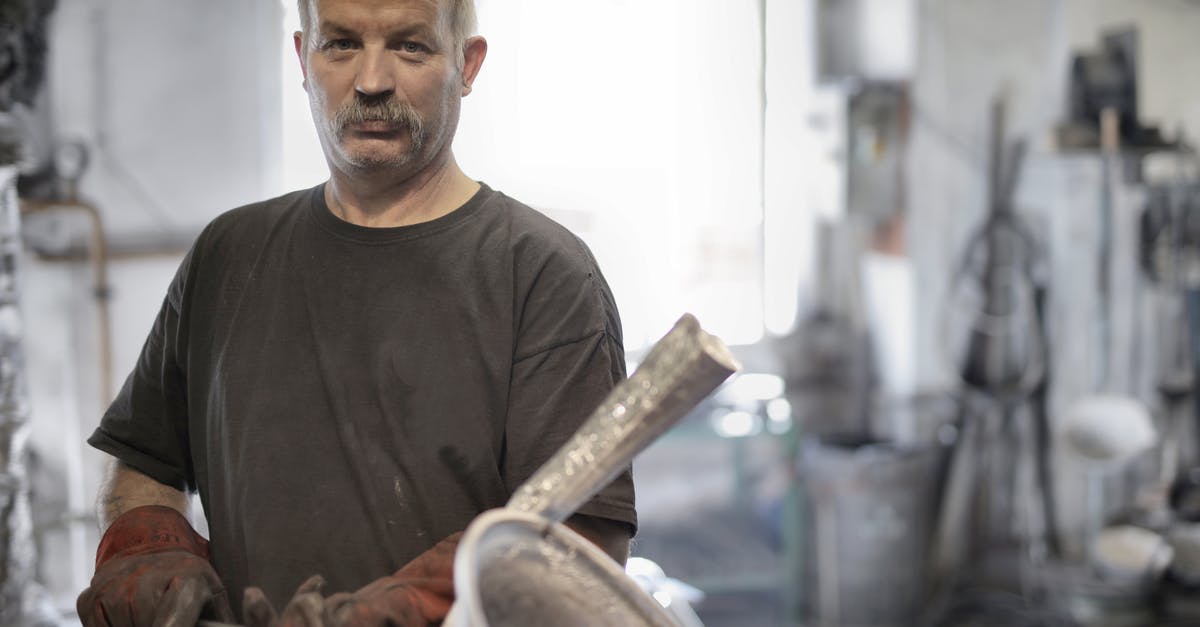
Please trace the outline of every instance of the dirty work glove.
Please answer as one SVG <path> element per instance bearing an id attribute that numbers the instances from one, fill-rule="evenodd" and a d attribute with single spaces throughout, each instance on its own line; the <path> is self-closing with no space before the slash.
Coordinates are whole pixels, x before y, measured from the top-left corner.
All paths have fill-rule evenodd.
<path id="1" fill-rule="evenodd" d="M 246 627 L 323 627 L 329 623 L 324 608 L 324 600 L 320 593 L 325 580 L 319 575 L 314 575 L 300 585 L 293 598 L 284 609 L 283 615 L 277 615 L 276 610 L 259 587 L 249 587 L 245 589 L 243 605 L 243 622 Z"/>
<path id="2" fill-rule="evenodd" d="M 441 624 L 454 601 L 453 564 L 456 548 L 463 533 L 459 532 L 449 536 L 390 576 L 380 578 L 355 592 L 335 594 L 326 599 L 324 610 L 330 627 L 422 627 Z"/>
<path id="3" fill-rule="evenodd" d="M 208 560 L 208 542 L 194 531 L 182 514 L 166 506 L 143 506 L 128 511 L 113 522 L 102 538 L 97 552 L 95 573 L 89 586 L 77 598 L 77 610 L 84 627 L 193 627 L 202 613 L 207 617 L 227 621 L 232 619 L 232 613 L 222 584 Z"/>

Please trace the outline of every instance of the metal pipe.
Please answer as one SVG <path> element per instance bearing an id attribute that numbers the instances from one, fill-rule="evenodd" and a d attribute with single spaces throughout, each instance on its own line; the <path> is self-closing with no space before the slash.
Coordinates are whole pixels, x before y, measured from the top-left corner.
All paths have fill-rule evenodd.
<path id="1" fill-rule="evenodd" d="M 46 201 L 22 199 L 20 209 L 22 214 L 29 215 L 54 211 L 70 211 L 82 213 L 88 218 L 90 227 L 89 259 L 92 267 L 93 277 L 93 296 L 96 302 L 98 323 L 99 385 L 99 400 L 101 408 L 105 408 L 112 399 L 112 374 L 111 317 L 109 304 L 111 289 L 108 279 L 108 265 L 109 257 L 102 216 L 95 206 L 77 199 L 61 201 Z"/>

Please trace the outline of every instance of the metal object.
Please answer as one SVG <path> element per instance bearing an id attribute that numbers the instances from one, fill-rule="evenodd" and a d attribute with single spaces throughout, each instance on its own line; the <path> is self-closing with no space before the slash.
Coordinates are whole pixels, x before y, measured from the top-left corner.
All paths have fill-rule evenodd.
<path id="1" fill-rule="evenodd" d="M 817 224 L 815 264 L 815 287 L 795 327 L 790 333 L 774 340 L 774 349 L 781 362 L 787 399 L 795 416 L 804 416 L 804 434 L 817 437 L 852 434 L 867 436 L 870 432 L 870 389 L 872 385 L 872 346 L 862 300 L 860 225 L 852 218 L 838 221 L 822 221 Z"/>
<path id="2" fill-rule="evenodd" d="M 1062 544 L 1059 537 L 1057 500 L 1054 493 L 1055 485 L 1050 417 L 1047 407 L 1052 367 L 1049 353 L 1047 349 L 1044 359 L 1044 368 L 1046 373 L 1035 387 L 1031 396 L 1031 418 L 1034 423 L 1034 437 L 1037 447 L 1035 454 L 1036 473 L 1041 489 L 1042 503 L 1045 519 L 1047 548 L 1050 556 L 1057 557 L 1062 556 Z M 1037 323 L 1037 333 L 1039 340 L 1044 347 L 1049 347 L 1050 341 L 1047 329 L 1047 289 L 1040 286 L 1034 290 L 1035 311 Z"/>
<path id="3" fill-rule="evenodd" d="M 1037 290 L 1042 287 L 1043 256 L 1028 226 L 1017 216 L 1011 202 L 1025 150 L 1024 142 L 1017 142 L 1007 164 L 1003 164 L 1003 104 L 997 101 L 993 113 L 992 171 L 989 180 L 989 214 L 985 223 L 968 243 L 963 261 L 952 287 L 958 314 L 967 317 L 966 342 L 957 358 L 962 379 L 968 388 L 980 391 L 1005 406 L 1024 401 L 1045 376 L 1045 349 L 1038 332 Z"/>
<path id="4" fill-rule="evenodd" d="M 1140 220 L 1140 261 L 1142 269 L 1151 283 L 1155 318 L 1153 327 L 1154 369 L 1153 379 L 1163 412 L 1158 457 L 1158 482 L 1160 489 L 1188 474 L 1200 461 L 1200 408 L 1196 401 L 1200 380 L 1195 376 L 1200 364 L 1200 185 L 1182 173 L 1184 157 L 1195 155 L 1173 155 L 1175 177 L 1169 182 L 1151 186 L 1148 191 L 1148 199 Z"/>
<path id="5" fill-rule="evenodd" d="M 913 625 L 929 591 L 926 579 L 935 522 L 936 477 L 942 451 L 937 445 L 901 449 L 883 442 L 844 440 L 808 441 L 804 446 L 800 465 L 812 520 L 806 526 L 813 530 L 806 552 L 813 557 L 806 563 L 809 597 L 815 604 L 814 625 Z"/>
<path id="6" fill-rule="evenodd" d="M 947 324 L 951 346 L 949 357 L 957 365 L 966 394 L 950 485 L 955 486 L 944 505 L 953 515 L 943 516 L 941 534 L 947 534 L 963 524 L 971 525 L 965 539 L 967 556 L 959 549 L 940 547 L 940 554 L 973 558 L 970 578 L 1015 591 L 1027 587 L 1031 562 L 1058 551 L 1048 417 L 1044 408 L 1050 385 L 1045 317 L 1047 286 L 1044 252 L 1029 226 L 1016 214 L 1013 199 L 1025 152 L 1025 141 L 1017 141 L 1007 150 L 1005 142 L 1005 103 L 1001 97 L 993 103 L 988 190 L 989 212 L 985 224 L 971 237 L 952 285 Z M 953 569 L 949 561 L 941 567 Z"/>
<path id="7" fill-rule="evenodd" d="M 1155 343 L 1154 380 L 1164 415 L 1161 427 L 1159 482 L 1163 486 L 1169 485 L 1178 473 L 1200 463 L 1200 446 L 1193 409 L 1194 387 L 1193 343 L 1197 329 L 1193 329 L 1200 314 L 1192 295 L 1195 291 L 1172 285 L 1159 285 L 1154 296 L 1155 318 L 1153 332 Z"/>
<path id="8" fill-rule="evenodd" d="M 563 525 L 532 514 L 502 508 L 483 513 L 472 522 L 460 542 L 455 561 L 456 608 L 445 622 L 448 627 L 549 625 L 677 627 L 675 621 L 655 599 L 641 589 L 621 568 L 592 543 Z"/>
<path id="9" fill-rule="evenodd" d="M 1176 180 L 1148 187 L 1146 205 L 1139 219 L 1139 262 L 1147 278 L 1156 285 L 1178 289 L 1194 288 L 1200 285 L 1200 183 L 1193 181 Z M 1195 159 L 1195 154 L 1175 155 L 1175 166 L 1180 169 L 1187 166 L 1179 162 L 1189 157 Z"/>
<path id="10" fill-rule="evenodd" d="M 506 507 L 518 511 L 532 513 L 561 522 L 630 464 L 634 456 L 661 435 L 740 367 L 732 355 L 720 340 L 704 331 L 692 315 L 685 313 L 666 336 L 653 346 L 633 375 L 613 389 L 569 441 L 516 490 Z"/>
<path id="11" fill-rule="evenodd" d="M 722 341 L 704 331 L 694 317 L 687 313 L 649 351 L 636 372 L 613 389 L 567 443 L 517 489 L 504 509 L 536 516 L 560 523 L 631 463 L 633 457 L 668 429 L 740 367 Z M 564 602 L 576 601 L 574 619 L 566 622 L 542 621 L 531 616 L 522 621 L 508 623 L 512 609 L 506 604 L 502 612 L 504 620 L 494 624 L 586 624 L 589 619 L 602 621 L 608 618 L 589 614 L 590 602 L 586 600 L 593 588 L 602 589 L 605 584 L 587 581 L 587 574 L 574 577 Z M 472 598 L 464 608 L 456 603 L 447 617 L 446 624 L 488 627 L 491 614 L 478 603 L 511 603 L 501 595 Z M 464 581 L 463 577 L 486 576 L 461 544 L 456 557 L 455 589 L 473 591 L 475 585 L 491 585 Z M 498 571 L 509 581 L 525 580 L 519 568 Z M 543 585 L 535 581 L 512 584 L 514 593 L 531 594 L 520 590 Z M 532 567 L 528 574 L 543 572 L 566 577 L 568 573 Z M 619 621 L 589 623 L 602 625 L 640 624 Z M 570 611 L 570 606 L 557 607 L 556 611 Z"/>

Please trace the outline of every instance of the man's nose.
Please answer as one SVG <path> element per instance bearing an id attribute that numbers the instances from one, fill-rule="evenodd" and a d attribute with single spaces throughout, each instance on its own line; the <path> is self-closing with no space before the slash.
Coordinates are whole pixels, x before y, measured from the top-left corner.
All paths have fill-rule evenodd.
<path id="1" fill-rule="evenodd" d="M 390 93 L 394 91 L 396 87 L 394 76 L 392 72 L 392 64 L 395 60 L 384 50 L 367 48 L 362 54 L 362 59 L 355 85 L 356 91 L 365 96 L 372 96 Z"/>

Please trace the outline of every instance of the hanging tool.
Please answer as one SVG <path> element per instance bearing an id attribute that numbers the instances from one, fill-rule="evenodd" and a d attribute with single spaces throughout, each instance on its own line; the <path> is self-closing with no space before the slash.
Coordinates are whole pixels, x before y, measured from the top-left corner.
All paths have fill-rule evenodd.
<path id="1" fill-rule="evenodd" d="M 955 357 L 966 393 L 952 463 L 945 485 L 939 531 L 939 567 L 945 571 L 960 561 L 953 537 L 964 524 L 971 526 L 965 541 L 971 561 L 990 556 L 1000 557 L 1006 564 L 986 564 L 974 574 L 981 581 L 992 580 L 1004 587 L 1026 588 L 1026 557 L 1059 554 L 1049 423 L 1045 404 L 1049 391 L 1046 259 L 1032 231 L 1016 213 L 1013 199 L 1026 148 L 1025 141 L 1017 141 L 1007 148 L 1005 141 L 1005 102 L 999 97 L 992 107 L 987 220 L 969 239 L 951 287 L 951 303 L 949 327 L 963 328 L 965 344 Z M 1032 476 L 1034 485 L 1024 486 L 1018 478 Z M 995 551 L 1003 545 L 1021 557 Z M 1027 402 L 1030 424 L 1021 420 Z M 1018 469 L 1025 464 L 1033 465 L 1028 474 Z"/>

